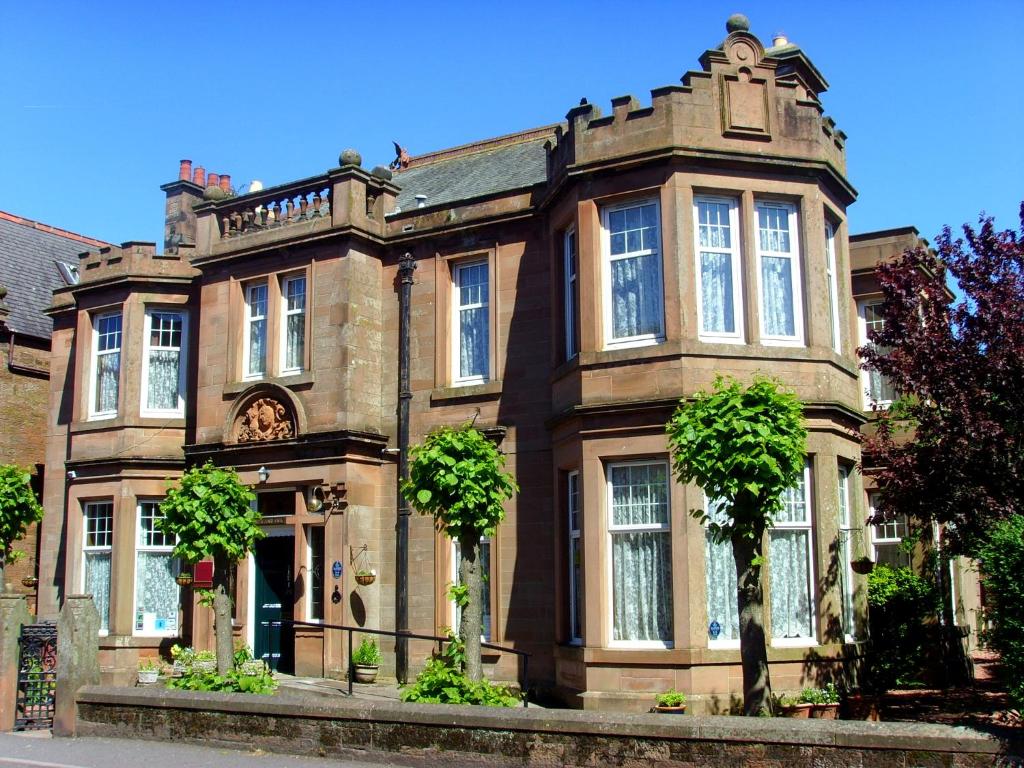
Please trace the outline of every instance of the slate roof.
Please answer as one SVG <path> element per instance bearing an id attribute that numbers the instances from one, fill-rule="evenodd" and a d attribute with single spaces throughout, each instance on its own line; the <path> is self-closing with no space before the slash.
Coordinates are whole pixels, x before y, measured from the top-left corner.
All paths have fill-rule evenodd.
<path id="1" fill-rule="evenodd" d="M 415 194 L 427 195 L 426 207 L 478 198 L 544 183 L 547 179 L 547 162 L 544 144 L 550 136 L 535 137 L 538 131 L 527 132 L 528 140 L 517 141 L 515 136 L 507 137 L 509 142 L 489 149 L 485 141 L 480 149 L 474 149 L 472 145 L 439 153 L 437 160 L 427 156 L 412 159 L 412 166 L 395 174 L 394 181 L 401 189 L 398 199 L 398 205 L 404 213 L 416 207 Z"/>
<path id="2" fill-rule="evenodd" d="M 106 246 L 107 243 L 53 227 L 0 211 L 0 284 L 9 290 L 4 300 L 10 312 L 6 325 L 16 333 L 48 339 L 52 332 L 52 320 L 43 313 L 51 305 L 53 289 L 67 285 L 57 266 L 59 261 L 77 268 L 80 253 Z"/>

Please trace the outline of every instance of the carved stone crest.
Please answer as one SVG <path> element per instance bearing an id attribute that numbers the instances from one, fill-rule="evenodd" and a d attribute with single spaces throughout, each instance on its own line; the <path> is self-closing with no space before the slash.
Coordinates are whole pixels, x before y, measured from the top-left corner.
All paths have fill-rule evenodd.
<path id="1" fill-rule="evenodd" d="M 286 407 L 278 401 L 269 397 L 263 397 L 253 401 L 241 418 L 238 434 L 238 442 L 268 441 L 293 438 L 295 433 L 293 421 Z"/>

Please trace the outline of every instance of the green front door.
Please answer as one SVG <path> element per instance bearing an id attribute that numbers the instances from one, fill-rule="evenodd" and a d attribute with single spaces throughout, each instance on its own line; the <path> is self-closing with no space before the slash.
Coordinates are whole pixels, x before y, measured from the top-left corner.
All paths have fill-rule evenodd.
<path id="1" fill-rule="evenodd" d="M 290 625 L 272 626 L 275 621 L 293 618 L 292 564 L 294 553 L 294 536 L 270 536 L 257 542 L 254 555 L 255 565 L 255 621 L 254 654 L 257 659 L 264 659 L 274 670 L 291 673 L 294 669 L 294 630 Z"/>

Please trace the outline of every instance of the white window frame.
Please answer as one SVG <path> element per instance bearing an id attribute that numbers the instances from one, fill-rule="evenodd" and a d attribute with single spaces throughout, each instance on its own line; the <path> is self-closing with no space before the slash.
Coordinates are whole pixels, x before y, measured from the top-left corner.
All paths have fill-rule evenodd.
<path id="1" fill-rule="evenodd" d="M 909 535 L 910 529 L 909 520 L 906 515 L 899 515 L 893 519 L 880 523 L 870 523 L 871 559 L 878 562 L 878 545 L 887 547 L 892 546 L 898 547 L 902 544 L 905 537 Z M 872 520 L 876 516 L 878 492 L 868 493 L 869 516 Z M 907 553 L 906 558 L 908 567 L 912 559 Z"/>
<path id="2" fill-rule="evenodd" d="M 713 639 L 708 635 L 708 649 L 738 649 L 740 646 L 740 638 L 730 639 Z M 705 512 L 709 512 L 711 508 L 713 500 L 704 491 L 703 495 Z M 725 546 L 729 548 L 730 556 L 735 566 L 735 562 L 730 542 L 724 542 L 719 546 Z M 738 594 L 734 593 L 732 597 L 738 613 Z M 708 533 L 705 524 L 704 528 L 705 544 L 707 543 L 707 539 Z M 705 609 L 707 609 L 708 601 L 708 596 L 706 592 L 705 597 Z M 709 633 L 710 621 L 707 629 Z"/>
<path id="3" fill-rule="evenodd" d="M 269 285 L 267 280 L 250 282 L 244 285 L 245 321 L 243 335 L 243 380 L 256 380 L 266 377 L 269 358 L 267 354 L 267 344 L 269 340 Z M 253 322 L 264 321 L 264 346 L 263 369 L 258 372 L 250 372 L 251 340 L 251 327 Z M 262 287 L 265 294 L 264 298 L 265 308 L 263 315 L 254 315 L 252 309 L 253 300 L 252 295 L 253 291 Z"/>
<path id="4" fill-rule="evenodd" d="M 665 340 L 665 319 L 664 282 L 662 258 L 662 225 L 660 203 L 657 198 L 643 198 L 613 205 L 604 206 L 601 210 L 602 232 L 602 283 L 604 287 L 602 294 L 602 307 L 604 338 L 605 349 L 645 346 L 661 343 Z M 632 258 L 642 256 L 654 257 L 657 267 L 658 284 L 656 293 L 658 297 L 659 307 L 658 315 L 659 327 L 655 332 L 620 338 L 613 338 L 611 262 L 625 258 Z M 620 254 L 613 257 L 611 253 L 611 245 L 610 216 L 613 212 L 645 206 L 654 204 L 657 223 L 657 244 L 655 248 Z"/>
<path id="5" fill-rule="evenodd" d="M 832 348 L 838 354 L 842 354 L 842 337 L 841 330 L 838 281 L 838 268 L 836 248 L 835 226 L 827 215 L 824 220 L 827 280 L 829 295 L 830 322 L 832 333 Z"/>
<path id="6" fill-rule="evenodd" d="M 801 260 L 800 255 L 800 234 L 797 207 L 791 203 L 772 200 L 756 200 L 755 205 L 755 245 L 757 257 L 756 271 L 757 275 L 760 340 L 764 346 L 804 346 L 804 317 Z M 764 300 L 763 259 L 767 257 L 790 259 L 793 297 L 794 335 L 770 335 L 765 330 L 765 322 L 766 316 Z M 776 208 L 787 211 L 787 215 L 790 249 L 789 253 L 761 250 L 760 223 L 761 209 Z"/>
<path id="7" fill-rule="evenodd" d="M 857 527 L 853 521 L 852 501 L 853 497 L 850 491 L 850 467 L 840 463 L 837 467 L 838 518 L 840 570 L 843 576 L 842 592 L 842 623 L 844 627 L 844 636 L 847 642 L 854 642 L 856 638 L 856 623 L 854 575 L 851 564 L 854 557 L 854 540 Z"/>
<path id="8" fill-rule="evenodd" d="M 868 323 L 866 315 L 868 307 L 878 307 L 884 305 L 884 299 L 865 299 L 858 302 L 857 306 L 858 314 L 858 324 L 861 346 L 866 346 L 873 343 L 868 338 Z M 888 408 L 893 403 L 891 399 L 876 400 L 871 394 L 870 370 L 862 367 L 861 372 L 862 391 L 865 409 L 880 408 Z"/>
<path id="9" fill-rule="evenodd" d="M 122 390 L 120 386 L 121 372 L 123 368 L 124 326 L 123 312 L 119 310 L 96 314 L 93 318 L 93 327 L 91 349 L 91 363 L 88 412 L 90 420 L 102 420 L 116 417 L 120 406 Z M 120 357 L 119 362 L 117 380 L 117 406 L 111 410 L 98 410 L 96 400 L 98 392 L 99 357 L 117 353 Z M 104 350 L 99 350 L 99 341 L 101 333 L 99 329 L 101 321 L 118 316 L 120 322 L 118 347 Z"/>
<path id="10" fill-rule="evenodd" d="M 81 593 L 88 593 L 89 589 L 86 581 L 86 553 L 110 553 L 111 576 L 107 598 L 108 608 L 108 628 L 102 628 L 102 616 L 100 616 L 100 622 L 99 636 L 105 636 L 109 635 L 109 624 L 113 617 L 113 605 L 111 600 L 113 583 L 113 561 L 112 557 L 113 543 L 114 511 L 112 499 L 84 502 L 83 508 L 82 551 L 83 552 L 80 577 Z M 108 543 L 104 545 L 88 545 L 88 528 L 91 509 L 104 506 L 109 509 L 109 515 L 103 516 L 109 519 Z"/>
<path id="11" fill-rule="evenodd" d="M 323 566 L 326 570 L 326 531 L 324 525 L 305 525 L 306 553 L 306 567 L 308 587 L 305 592 L 305 620 L 310 622 L 321 623 L 325 622 L 325 616 L 317 617 L 312 616 L 314 576 L 313 548 L 312 543 L 314 530 L 318 529 L 323 532 L 324 542 L 324 561 Z M 324 582 L 322 586 L 323 594 L 323 603 L 322 610 L 326 615 L 327 589 L 326 572 L 320 575 Z"/>
<path id="12" fill-rule="evenodd" d="M 155 505 L 158 512 L 161 499 L 139 498 L 136 505 L 136 525 L 133 579 L 133 637 L 177 637 L 180 633 L 180 612 L 176 619 L 174 628 L 163 631 L 154 630 L 150 632 L 138 628 L 138 608 L 139 604 L 138 585 L 139 553 L 143 552 L 163 554 L 172 554 L 175 543 L 155 545 L 145 542 L 145 533 L 142 523 L 143 509 L 144 505 Z M 180 561 L 172 556 L 171 560 L 173 572 L 180 569 Z M 175 584 L 177 610 L 180 605 L 180 586 Z M 157 530 L 156 533 L 163 537 L 167 536 Z"/>
<path id="13" fill-rule="evenodd" d="M 302 274 L 294 274 L 283 277 L 281 281 L 281 310 L 280 337 L 280 361 L 279 368 L 282 375 L 294 375 L 305 370 L 307 328 L 308 318 L 308 283 L 306 275 Z M 303 351 L 300 364 L 296 366 L 288 366 L 288 318 L 299 315 L 303 315 Z M 289 286 L 300 281 L 303 283 L 303 300 L 301 309 L 289 309 Z"/>
<path id="14" fill-rule="evenodd" d="M 140 409 L 141 416 L 162 417 L 184 417 L 186 370 L 187 365 L 188 313 L 177 309 L 166 309 L 155 307 L 146 309 L 143 344 L 143 359 L 141 380 Z M 150 352 L 154 350 L 165 351 L 173 351 L 175 347 L 155 347 L 151 346 L 152 332 L 152 320 L 154 314 L 165 315 L 177 315 L 181 320 L 181 335 L 180 346 L 176 349 L 179 355 L 178 368 L 178 406 L 173 409 L 152 409 L 148 407 L 148 392 L 150 369 Z"/>
<path id="15" fill-rule="evenodd" d="M 495 622 L 495 596 L 491 588 L 492 583 L 493 559 L 495 537 L 480 536 L 481 549 L 485 543 L 489 548 L 488 571 L 484 576 L 481 591 L 481 598 L 486 589 L 490 611 L 490 620 L 487 627 L 489 632 L 481 632 L 481 641 L 487 643 L 493 642 Z M 451 584 L 455 585 L 459 584 L 459 563 L 460 559 L 459 544 L 458 539 L 452 539 L 450 550 L 451 567 L 450 572 Z M 459 632 L 461 617 L 458 605 L 453 601 L 449 601 L 451 613 L 451 626 L 456 636 Z M 482 605 L 481 614 L 483 619 Z"/>
<path id="16" fill-rule="evenodd" d="M 694 257 L 697 303 L 696 301 L 698 340 L 706 342 L 741 344 L 745 343 L 744 327 L 743 294 L 742 285 L 743 279 L 742 270 L 739 215 L 739 202 L 736 198 L 708 195 L 699 195 L 694 198 L 693 210 L 694 222 Z M 703 302 L 702 264 L 701 255 L 706 252 L 729 256 L 732 276 L 733 310 L 734 332 L 704 331 Z M 730 248 L 702 246 L 700 242 L 700 202 L 729 205 Z"/>
<path id="17" fill-rule="evenodd" d="M 789 522 L 775 521 L 769 531 L 769 538 L 774 530 L 782 531 L 793 530 L 807 532 L 807 542 L 806 555 L 808 567 L 808 583 L 810 626 L 810 633 L 809 637 L 789 638 L 771 637 L 771 645 L 775 647 L 812 647 L 818 645 L 817 634 L 817 616 L 818 602 L 816 592 L 816 573 L 814 557 L 814 518 L 813 503 L 814 495 L 811 483 L 811 465 L 809 461 L 805 463 L 803 472 L 804 492 L 804 506 L 806 510 L 806 520 L 801 522 Z M 773 566 L 769 556 L 769 569 Z M 770 577 L 768 584 L 770 592 Z"/>
<path id="18" fill-rule="evenodd" d="M 641 459 L 639 460 L 610 462 L 606 466 L 606 508 L 607 512 L 606 541 L 607 552 L 606 563 L 607 602 L 609 608 L 606 628 L 608 633 L 608 647 L 620 648 L 670 649 L 674 647 L 675 628 L 673 615 L 668 617 L 673 639 L 663 641 L 633 640 L 614 640 L 614 595 L 613 538 L 616 533 L 642 532 L 665 533 L 669 538 L 670 553 L 672 549 L 671 535 L 671 476 L 668 462 L 658 459 Z M 613 525 L 613 505 L 614 491 L 612 477 L 614 468 L 628 466 L 645 466 L 659 464 L 665 467 L 666 477 L 667 522 L 663 524 L 632 525 L 628 526 Z M 668 583 L 672 583 L 671 571 Z M 673 593 L 673 607 L 675 604 L 675 597 Z M 671 566 L 671 556 L 669 560 Z"/>
<path id="19" fill-rule="evenodd" d="M 577 579 L 574 557 L 575 553 L 582 557 L 581 548 L 582 544 L 580 523 L 582 511 L 580 507 L 580 496 L 579 471 L 575 470 L 567 474 L 567 516 L 569 543 L 568 552 L 568 579 L 569 609 L 568 636 L 570 644 L 578 645 L 582 644 L 583 628 L 583 615 L 580 609 L 579 626 L 575 626 L 577 610 L 582 608 L 584 604 L 580 599 L 582 586 Z"/>
<path id="20" fill-rule="evenodd" d="M 494 340 L 491 333 L 491 315 L 490 300 L 493 277 L 489 259 L 473 259 L 455 264 L 453 268 L 451 325 L 452 351 L 452 380 L 454 386 L 466 386 L 485 383 L 490 380 L 490 371 Z M 468 376 L 461 376 L 461 311 L 485 308 L 488 350 L 485 373 Z M 487 273 L 486 291 L 484 291 L 485 301 L 465 305 L 461 304 L 461 278 L 463 271 L 480 266 L 486 267 Z"/>
<path id="21" fill-rule="evenodd" d="M 578 255 L 578 240 L 575 228 L 571 227 L 566 230 L 563 240 L 563 262 L 564 280 L 563 293 L 565 344 L 565 360 L 571 360 L 579 353 L 577 336 L 579 322 L 578 279 L 579 260 Z"/>

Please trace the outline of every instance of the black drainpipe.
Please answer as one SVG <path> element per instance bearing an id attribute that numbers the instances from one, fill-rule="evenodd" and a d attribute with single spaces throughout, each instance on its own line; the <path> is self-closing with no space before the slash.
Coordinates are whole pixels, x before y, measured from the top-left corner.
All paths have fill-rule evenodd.
<path id="1" fill-rule="evenodd" d="M 412 396 L 410 385 L 410 341 L 409 337 L 411 292 L 416 261 L 409 252 L 399 259 L 399 376 L 398 399 L 398 444 L 399 458 L 397 488 L 396 583 L 396 632 L 408 632 L 408 538 L 410 509 L 401 492 L 401 484 L 408 479 L 409 407 Z M 396 677 L 400 685 L 408 682 L 408 639 L 400 636 L 396 640 Z"/>

